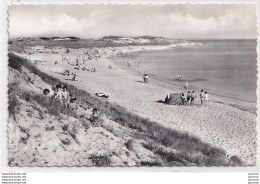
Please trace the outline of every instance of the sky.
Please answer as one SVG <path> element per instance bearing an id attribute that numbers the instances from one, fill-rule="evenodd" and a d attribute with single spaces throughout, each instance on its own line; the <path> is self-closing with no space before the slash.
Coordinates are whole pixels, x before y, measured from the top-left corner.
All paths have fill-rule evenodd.
<path id="1" fill-rule="evenodd" d="M 257 30 L 256 21 L 257 17 L 255 4 L 163 4 L 159 5 L 151 4 L 142 5 L 138 4 L 132 5 L 123 4 L 119 5 L 105 4 L 74 4 L 64 5 L 11 5 L 9 8 L 9 38 L 23 37 L 56 36 L 61 37 L 70 36 L 74 36 L 82 38 L 99 38 L 112 35 L 117 36 L 141 36 L 145 35 L 154 36 L 159 36 L 168 38 L 191 39 L 257 39 Z"/>

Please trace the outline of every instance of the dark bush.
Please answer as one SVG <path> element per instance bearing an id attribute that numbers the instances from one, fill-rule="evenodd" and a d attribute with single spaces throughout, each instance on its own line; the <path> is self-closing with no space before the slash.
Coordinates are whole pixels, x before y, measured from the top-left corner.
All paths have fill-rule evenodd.
<path id="1" fill-rule="evenodd" d="M 161 166 L 162 164 L 160 162 L 156 161 L 141 161 L 140 164 L 142 166 Z"/>
<path id="2" fill-rule="evenodd" d="M 110 158 L 106 155 L 92 155 L 91 154 L 90 159 L 95 166 L 110 166 L 111 162 Z"/>

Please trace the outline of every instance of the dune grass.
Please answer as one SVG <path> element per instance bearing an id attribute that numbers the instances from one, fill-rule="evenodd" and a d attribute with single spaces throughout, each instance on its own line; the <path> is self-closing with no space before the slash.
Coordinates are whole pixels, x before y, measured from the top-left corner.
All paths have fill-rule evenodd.
<path id="1" fill-rule="evenodd" d="M 111 162 L 111 161 L 109 157 L 110 156 L 104 155 L 99 154 L 101 155 L 93 155 L 95 154 L 91 155 L 89 159 L 90 159 L 95 166 L 110 166 Z"/>
<path id="2" fill-rule="evenodd" d="M 79 89 L 74 86 L 61 81 L 40 71 L 40 70 L 29 61 L 11 53 L 9 55 L 9 66 L 17 70 L 17 65 L 20 65 L 29 69 L 33 73 L 39 76 L 45 82 L 53 86 L 57 84 L 64 84 L 68 86 L 70 93 L 77 95 L 77 105 L 82 107 L 97 108 L 100 112 L 104 114 L 111 120 L 122 125 L 123 126 L 135 130 L 137 137 L 144 139 L 149 139 L 156 143 L 173 149 L 178 151 L 178 153 L 173 153 L 151 146 L 143 146 L 147 149 L 161 156 L 162 160 L 167 164 L 164 165 L 191 165 L 189 163 L 193 163 L 194 165 L 205 166 L 234 166 L 243 165 L 242 161 L 236 156 L 231 159 L 226 157 L 226 153 L 223 149 L 217 148 L 209 144 L 203 142 L 198 138 L 192 135 L 164 127 L 158 123 L 142 117 L 129 111 L 123 107 L 116 104 L 104 101 L 94 96 L 83 90 Z M 47 101 L 45 96 L 24 92 L 20 96 L 25 99 L 27 98 L 35 100 L 35 101 L 48 109 L 48 112 L 56 116 L 62 113 L 78 118 L 76 114 L 68 114 L 72 112 L 63 106 L 58 104 L 59 102 L 50 98 Z M 160 164 L 147 161 L 143 161 L 142 165 L 160 165 Z M 9 97 L 9 110 L 14 104 L 15 99 Z M 132 141 L 130 141 L 125 144 L 130 150 L 133 149 Z M 93 157 L 93 161 L 99 166 L 99 161 L 94 161 L 99 159 L 103 160 L 103 157 Z M 9 89 L 9 95 L 12 93 Z"/>

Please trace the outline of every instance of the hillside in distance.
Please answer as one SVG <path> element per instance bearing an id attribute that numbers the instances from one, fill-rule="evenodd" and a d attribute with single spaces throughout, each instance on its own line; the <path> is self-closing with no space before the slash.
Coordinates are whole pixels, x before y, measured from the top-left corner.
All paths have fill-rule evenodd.
<path id="1" fill-rule="evenodd" d="M 73 45 L 78 48 L 81 47 L 109 47 L 126 46 L 145 45 L 143 46 L 152 45 L 167 45 L 180 43 L 184 43 L 188 42 L 186 40 L 178 39 L 173 39 L 160 37 L 148 36 L 129 37 L 115 36 L 107 36 L 97 39 L 83 39 L 76 37 L 72 36 L 69 36 L 65 37 L 37 37 L 39 38 L 33 37 L 21 37 L 13 39 L 9 39 L 9 45 L 24 45 L 31 46 L 38 45 L 55 46 L 59 46 L 61 45 L 66 46 L 73 47 Z"/>

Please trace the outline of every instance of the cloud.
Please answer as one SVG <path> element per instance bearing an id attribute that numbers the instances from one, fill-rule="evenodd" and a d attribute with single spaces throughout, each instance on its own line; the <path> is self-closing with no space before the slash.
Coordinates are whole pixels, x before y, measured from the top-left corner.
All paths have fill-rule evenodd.
<path id="1" fill-rule="evenodd" d="M 157 5 L 147 6 L 141 5 L 88 5 L 74 6 L 66 5 L 58 6 L 57 4 L 55 9 L 52 5 L 47 7 L 42 5 L 34 6 L 34 11 L 29 11 L 31 7 L 25 6 L 16 6 L 10 8 L 9 29 L 10 37 L 27 36 L 76 36 L 84 38 L 96 38 L 109 35 L 133 36 L 146 35 L 159 36 L 177 38 L 192 38 L 196 39 L 207 38 L 256 38 L 256 7 L 251 5 L 198 5 L 184 5 Z"/>

